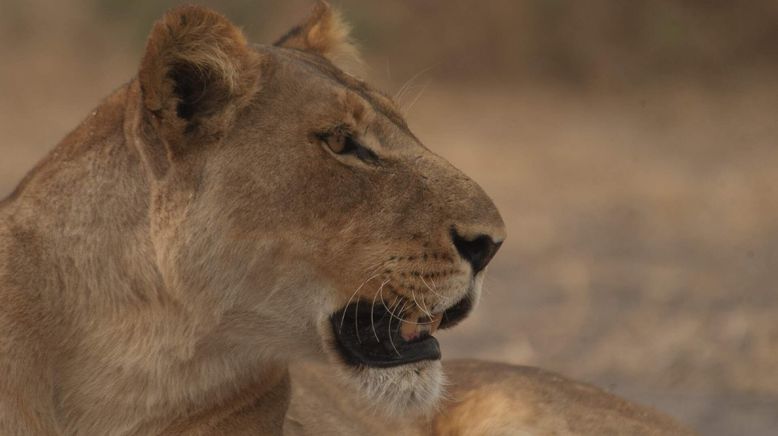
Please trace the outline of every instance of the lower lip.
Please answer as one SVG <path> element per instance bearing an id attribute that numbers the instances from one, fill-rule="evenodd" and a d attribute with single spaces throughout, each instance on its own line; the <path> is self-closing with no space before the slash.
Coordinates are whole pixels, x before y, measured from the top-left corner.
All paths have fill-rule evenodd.
<path id="1" fill-rule="evenodd" d="M 384 368 L 400 366 L 427 360 L 439 360 L 441 356 L 439 344 L 436 338 L 427 336 L 411 341 L 406 341 L 402 339 L 397 331 L 392 329 L 392 335 L 378 335 L 374 330 L 374 323 L 364 323 L 361 327 L 356 318 L 358 314 L 349 306 L 333 314 L 330 318 L 331 325 L 334 337 L 334 345 L 344 362 L 351 366 Z M 380 327 L 383 334 L 386 325 L 381 324 Z M 394 323 L 399 325 L 399 320 Z"/>

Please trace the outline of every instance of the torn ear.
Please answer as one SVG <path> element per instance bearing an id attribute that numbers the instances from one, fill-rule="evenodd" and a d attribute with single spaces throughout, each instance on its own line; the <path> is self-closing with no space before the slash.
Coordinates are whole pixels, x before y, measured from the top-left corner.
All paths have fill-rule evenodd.
<path id="1" fill-rule="evenodd" d="M 306 20 L 293 28 L 278 40 L 274 45 L 281 47 L 301 50 L 317 54 L 328 59 L 334 64 L 345 71 L 353 72 L 360 69 L 362 63 L 358 49 L 350 37 L 350 27 L 342 18 L 340 13 L 332 8 L 325 0 L 319 0 Z"/>
<path id="2" fill-rule="evenodd" d="M 238 111 L 246 105 L 257 89 L 260 72 L 258 54 L 249 48 L 241 31 L 224 17 L 210 10 L 196 6 L 182 6 L 170 10 L 154 26 L 148 39 L 138 76 L 141 88 L 143 105 L 149 116 L 145 117 L 151 122 L 174 153 L 183 151 L 194 143 L 216 141 L 230 128 Z"/>

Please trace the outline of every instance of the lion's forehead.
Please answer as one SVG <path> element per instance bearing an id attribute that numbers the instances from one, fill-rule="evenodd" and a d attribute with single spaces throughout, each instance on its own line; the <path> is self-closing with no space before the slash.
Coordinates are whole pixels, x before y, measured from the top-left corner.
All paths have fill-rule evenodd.
<path id="1" fill-rule="evenodd" d="M 326 59 L 317 55 L 294 49 L 255 45 L 256 50 L 270 58 L 270 62 L 274 62 L 294 70 L 301 70 L 303 74 L 317 77 L 357 95 L 375 112 L 381 115 L 403 132 L 415 138 L 396 104 L 391 97 L 361 80 L 343 71 Z"/>

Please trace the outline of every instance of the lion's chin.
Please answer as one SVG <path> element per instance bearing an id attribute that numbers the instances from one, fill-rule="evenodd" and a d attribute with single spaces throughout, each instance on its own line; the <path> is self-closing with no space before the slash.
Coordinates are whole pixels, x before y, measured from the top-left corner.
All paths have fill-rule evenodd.
<path id="1" fill-rule="evenodd" d="M 441 362 L 437 361 L 422 361 L 388 368 L 354 367 L 341 366 L 341 372 L 347 384 L 354 386 L 369 408 L 377 413 L 392 417 L 408 417 L 429 415 L 436 410 L 443 391 L 444 377 Z"/>
<path id="2" fill-rule="evenodd" d="M 325 346 L 347 384 L 358 392 L 366 405 L 374 411 L 387 416 L 422 416 L 436 411 L 443 389 L 444 381 L 439 344 L 433 335 L 438 328 L 449 328 L 463 319 L 473 307 L 474 293 L 470 292 L 444 310 L 431 314 L 425 319 L 407 319 L 389 311 L 385 305 L 374 305 L 369 302 L 355 302 L 331 314 L 321 332 L 327 340 Z"/>

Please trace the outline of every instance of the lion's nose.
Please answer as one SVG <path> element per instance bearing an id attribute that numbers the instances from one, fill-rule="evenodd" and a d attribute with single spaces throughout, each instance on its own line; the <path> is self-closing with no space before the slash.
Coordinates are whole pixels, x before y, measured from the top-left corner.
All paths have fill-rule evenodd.
<path id="1" fill-rule="evenodd" d="M 483 270 L 491 260 L 501 246 L 502 242 L 495 242 L 491 236 L 484 234 L 479 234 L 473 238 L 467 238 L 460 235 L 454 227 L 451 231 L 451 236 L 453 243 L 461 257 L 471 264 L 474 275 Z"/>

